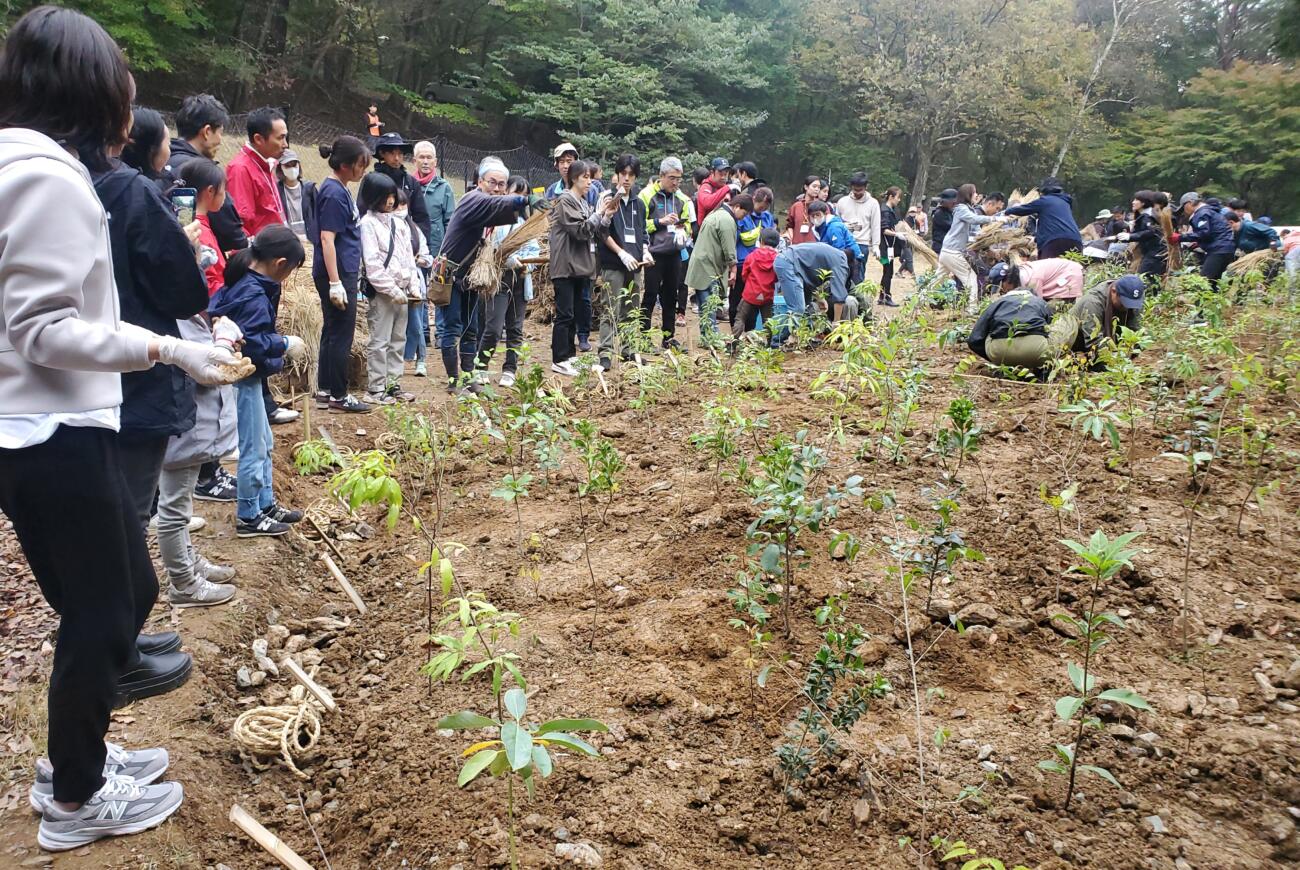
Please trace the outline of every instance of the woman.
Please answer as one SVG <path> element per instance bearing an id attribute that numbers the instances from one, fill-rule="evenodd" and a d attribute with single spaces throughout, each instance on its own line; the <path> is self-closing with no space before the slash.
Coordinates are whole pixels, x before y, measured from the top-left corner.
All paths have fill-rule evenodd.
<path id="1" fill-rule="evenodd" d="M 1157 193 L 1149 190 L 1140 190 L 1133 195 L 1132 207 L 1136 216 L 1132 232 L 1120 232 L 1116 237 L 1119 242 L 1132 242 L 1138 245 L 1140 260 L 1137 271 L 1147 283 L 1149 290 L 1156 291 L 1166 271 L 1168 250 L 1164 232 L 1160 225 L 1157 209 Z"/>
<path id="2" fill-rule="evenodd" d="M 526 304 L 531 292 L 527 268 L 521 263 L 521 258 L 538 255 L 540 249 L 537 242 L 533 240 L 508 258 L 502 275 L 500 288 L 486 310 L 478 347 L 478 372 L 485 378 L 503 329 L 506 335 L 507 348 L 499 384 L 503 388 L 513 387 L 516 379 L 520 351 L 523 345 Z M 528 190 L 528 181 L 524 176 L 513 175 L 508 179 L 507 194 L 512 195 L 525 195 Z M 514 227 L 502 225 L 493 230 L 498 243 L 512 231 Z M 520 216 L 516 225 L 523 222 L 524 218 Z"/>
<path id="3" fill-rule="evenodd" d="M 371 153 L 358 138 L 345 135 L 338 137 L 331 146 L 320 146 L 320 155 L 328 159 L 332 174 L 316 190 L 316 226 L 312 275 L 322 306 L 322 330 L 319 353 L 317 407 L 348 413 L 368 413 L 372 407 L 348 393 L 348 370 L 356 322 L 358 285 L 362 254 L 358 210 L 347 185 L 358 181 L 367 174 Z"/>
<path id="4" fill-rule="evenodd" d="M 296 152 L 287 148 L 281 155 L 276 168 L 277 185 L 282 207 L 288 224 L 301 239 L 305 240 L 314 236 L 316 184 L 303 179 L 301 162 Z"/>
<path id="5" fill-rule="evenodd" d="M 404 369 L 402 355 L 412 292 L 418 292 L 418 277 L 412 246 L 410 228 L 405 219 L 396 218 L 398 186 L 387 174 L 371 173 L 362 180 L 358 198 L 365 211 L 360 223 L 363 258 L 365 266 L 369 341 L 367 350 L 368 402 L 373 405 L 390 405 L 400 401 L 414 401 L 414 395 L 400 390 L 400 379 Z"/>
<path id="6" fill-rule="evenodd" d="M 397 202 L 396 217 L 406 223 L 411 236 L 411 246 L 417 267 L 415 278 L 409 290 L 409 301 L 406 333 L 403 350 L 404 363 L 407 354 L 411 354 L 416 362 L 415 377 L 426 377 L 428 293 L 426 272 L 432 266 L 432 257 L 429 252 L 427 237 L 409 212 L 410 196 L 399 186 L 396 191 Z"/>
<path id="7" fill-rule="evenodd" d="M 74 10 L 45 6 L 29 11 L 8 33 L 0 55 L 0 309 L 0 344 L 13 350 L 0 355 L 0 509 L 7 515 L 43 595 L 60 618 L 49 689 L 47 762 L 40 760 L 30 797 L 42 813 L 37 841 L 46 851 L 73 849 L 104 837 L 137 832 L 160 824 L 181 805 L 184 790 L 175 782 L 153 783 L 168 766 L 166 749 L 130 752 L 104 741 L 114 703 L 168 690 L 148 690 L 125 671 L 172 672 L 189 661 L 176 634 L 137 637 L 159 592 L 142 525 L 123 478 L 118 436 L 123 372 L 142 372 L 158 364 L 178 366 L 201 383 L 228 383 L 238 362 L 228 349 L 182 341 L 121 321 L 114 279 L 109 223 L 87 171 L 110 172 L 110 153 L 127 143 L 134 86 L 120 49 L 97 23 Z M 225 341 L 238 341 L 238 331 L 222 326 Z"/>
<path id="8" fill-rule="evenodd" d="M 803 192 L 789 208 L 785 237 L 790 244 L 798 244 L 817 240 L 808 213 L 808 207 L 812 202 L 821 199 L 821 179 L 814 175 L 808 175 L 803 184 Z"/>
<path id="9" fill-rule="evenodd" d="M 979 292 L 978 280 L 974 270 L 965 257 L 965 251 L 977 227 L 993 222 L 1003 222 L 1005 218 L 976 212 L 975 205 L 980 201 L 975 184 L 966 183 L 958 189 L 957 205 L 952 211 L 952 223 L 943 241 L 939 256 L 939 281 L 948 275 L 957 279 L 966 288 L 968 295 L 968 312 L 975 313 Z"/>
<path id="10" fill-rule="evenodd" d="M 882 268 L 881 289 L 878 304 L 894 308 L 897 304 L 892 298 L 892 282 L 895 272 L 898 248 L 906 244 L 897 238 L 894 227 L 900 222 L 896 210 L 901 199 L 901 188 L 892 185 L 886 191 L 881 210 L 881 227 L 882 235 L 881 256 Z"/>
<path id="11" fill-rule="evenodd" d="M 585 160 L 575 160 L 567 169 L 566 188 L 557 201 L 550 215 L 549 236 L 550 275 L 555 295 L 555 317 L 552 330 L 552 371 L 567 377 L 577 376 L 578 371 L 570 361 L 575 355 L 576 324 L 575 315 L 598 269 L 597 240 L 608 229 L 612 216 L 618 207 L 618 201 L 608 192 L 599 199 L 595 208 L 588 204 L 587 195 L 595 165 Z"/>
<path id="12" fill-rule="evenodd" d="M 170 158 L 170 146 L 167 127 L 160 114 L 153 110 L 137 107 L 133 112 L 133 122 L 129 140 L 122 150 L 120 160 L 126 165 L 134 168 L 162 189 L 166 186 L 162 173 Z"/>

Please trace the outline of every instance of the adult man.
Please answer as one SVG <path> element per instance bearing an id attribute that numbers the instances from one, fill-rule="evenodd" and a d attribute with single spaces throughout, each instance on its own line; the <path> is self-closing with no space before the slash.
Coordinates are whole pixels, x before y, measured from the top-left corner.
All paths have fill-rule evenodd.
<path id="1" fill-rule="evenodd" d="M 648 330 L 656 301 L 661 305 L 663 344 L 666 348 L 673 342 L 678 285 L 680 281 L 682 260 L 681 253 L 693 231 L 691 200 L 680 190 L 684 170 L 680 159 L 669 156 L 661 161 L 658 179 L 645 187 L 638 196 L 645 208 L 646 227 L 653 264 L 647 268 L 644 280 L 645 286 L 641 309 L 642 327 Z"/>
<path id="2" fill-rule="evenodd" d="M 944 239 L 951 227 L 953 219 L 953 211 L 958 203 L 959 195 L 957 189 L 949 188 L 943 190 L 939 196 L 938 203 L 931 212 L 929 217 L 931 228 L 931 247 L 936 254 L 941 252 Z"/>
<path id="3" fill-rule="evenodd" d="M 1096 247 L 1104 251 L 1110 244 L 1104 240 L 1110 235 L 1108 231 L 1113 215 L 1110 209 L 1101 209 L 1092 222 L 1082 229 L 1081 236 L 1086 247 Z"/>
<path id="4" fill-rule="evenodd" d="M 754 196 L 759 188 L 767 186 L 767 182 L 759 178 L 756 165 L 750 161 L 742 161 L 734 166 L 735 178 L 735 184 L 739 186 L 741 192 Z M 757 237 L 754 243 L 757 244 Z"/>
<path id="5" fill-rule="evenodd" d="M 699 185 L 696 195 L 696 215 L 697 225 L 703 228 L 704 222 L 710 213 L 735 193 L 738 192 L 739 186 L 728 184 L 728 171 L 731 165 L 725 158 L 715 157 L 708 166 L 709 174 Z"/>
<path id="6" fill-rule="evenodd" d="M 1010 216 L 1035 216 L 1037 221 L 1034 233 L 1038 259 L 1055 258 L 1068 251 L 1082 252 L 1082 237 L 1072 212 L 1072 197 L 1065 193 L 1057 178 L 1049 176 L 1040 183 L 1040 198 L 1008 209 L 1004 213 Z"/>
<path id="7" fill-rule="evenodd" d="M 773 266 L 777 279 L 777 289 L 783 296 L 790 316 L 796 320 L 805 316 L 812 307 L 812 293 L 824 284 L 829 283 L 830 297 L 838 314 L 848 294 L 849 266 L 844 252 L 822 242 L 809 242 L 789 246 L 778 254 Z"/>
<path id="8" fill-rule="evenodd" d="M 223 139 L 224 127 L 230 122 L 227 110 L 221 102 L 209 94 L 199 94 L 185 98 L 175 116 L 175 120 L 178 136 L 170 141 L 170 159 L 163 172 L 170 186 L 180 183 L 180 168 L 190 160 L 199 156 L 215 160 Z M 248 247 L 248 241 L 233 199 L 227 196 L 220 210 L 208 214 L 209 224 L 222 251 L 228 253 Z"/>
<path id="9" fill-rule="evenodd" d="M 1276 250 L 1281 248 L 1281 238 L 1275 229 L 1263 223 L 1242 218 L 1239 212 L 1230 210 L 1225 217 L 1235 236 L 1237 249 L 1247 254 L 1270 249 Z"/>
<path id="10" fill-rule="evenodd" d="M 703 337 L 716 330 L 716 310 L 706 316 L 706 301 L 710 295 L 716 294 L 723 300 L 730 294 L 724 294 L 723 289 L 734 285 L 737 259 L 736 239 L 738 222 L 754 210 L 753 198 L 746 194 L 738 194 L 711 211 L 700 225 L 686 275 L 686 284 L 693 293 L 700 313 L 700 330 Z"/>
<path id="11" fill-rule="evenodd" d="M 1026 289 L 1012 289 L 1009 281 L 1002 281 L 1002 294 L 985 309 L 974 325 L 967 341 L 970 351 L 996 365 L 1021 367 L 1039 373 L 1070 343 L 1077 324 L 1071 324 L 1064 315 L 1049 336 L 1048 325 L 1052 318 L 1046 302 Z M 1006 265 L 999 263 L 993 269 Z"/>
<path id="12" fill-rule="evenodd" d="M 377 161 L 374 168 L 374 172 L 387 176 L 402 190 L 407 194 L 410 216 L 427 238 L 431 230 L 430 219 L 420 185 L 406 170 L 403 159 L 403 151 L 411 145 L 399 133 L 389 132 L 379 137 L 376 147 Z M 364 205 L 358 203 L 361 213 L 365 213 Z"/>
<path id="13" fill-rule="evenodd" d="M 545 199 L 552 201 L 558 199 L 566 188 L 567 171 L 569 167 L 579 156 L 576 146 L 568 142 L 564 142 L 555 148 L 553 154 L 554 166 L 561 177 L 545 191 Z M 594 207 L 605 188 L 602 182 L 598 179 L 593 178 L 589 187 L 586 198 L 589 205 Z"/>
<path id="14" fill-rule="evenodd" d="M 736 318 L 743 295 L 745 282 L 744 273 L 744 262 L 758 245 L 761 231 L 765 228 L 776 228 L 776 221 L 771 209 L 774 198 L 772 190 L 765 186 L 758 186 L 751 195 L 754 201 L 754 211 L 737 221 L 737 240 L 736 249 L 737 259 L 736 278 L 731 288 L 728 310 L 729 321 L 734 328 Z M 742 169 L 737 175 L 744 177 L 746 173 Z"/>
<path id="15" fill-rule="evenodd" d="M 599 252 L 600 278 L 595 304 L 599 320 L 599 361 L 603 369 L 609 371 L 619 331 L 644 292 L 643 265 L 653 260 L 649 252 L 645 203 L 636 195 L 635 186 L 640 170 L 639 159 L 629 153 L 617 158 L 614 169 L 615 196 L 619 207 L 611 217 L 608 233 L 602 241 Z M 626 360 L 631 358 L 630 350 L 623 348 L 620 356 Z"/>
<path id="16" fill-rule="evenodd" d="M 1253 216 L 1249 210 L 1249 205 L 1247 200 L 1239 197 L 1234 197 L 1229 199 L 1226 206 L 1226 210 L 1235 214 L 1241 219 L 1247 221 L 1253 221 Z"/>
<path id="17" fill-rule="evenodd" d="M 254 236 L 267 225 L 286 223 L 278 191 L 277 181 L 272 168 L 287 147 L 287 126 L 283 114 L 274 108 L 264 107 L 255 110 L 248 115 L 246 130 L 249 139 L 227 166 L 227 194 L 233 201 L 248 237 Z"/>
<path id="18" fill-rule="evenodd" d="M 1067 328 L 1064 333 L 1069 339 L 1068 346 L 1076 352 L 1093 352 L 1104 341 L 1112 341 L 1120 327 L 1135 331 L 1141 329 L 1142 310 L 1144 305 L 1146 284 L 1141 275 L 1129 274 L 1114 280 L 1103 281 L 1089 288 L 1062 317 L 1078 325 L 1071 335 Z"/>
<path id="19" fill-rule="evenodd" d="M 1235 256 L 1236 240 L 1232 229 L 1218 207 L 1203 201 L 1198 192 L 1191 191 L 1184 194 L 1179 201 L 1179 210 L 1182 215 L 1189 218 L 1190 228 L 1188 232 L 1174 235 L 1173 242 L 1191 240 L 1205 253 L 1198 273 L 1204 277 L 1217 289 L 1220 279 Z"/>
<path id="20" fill-rule="evenodd" d="M 858 171 L 849 178 L 850 193 L 840 198 L 836 205 L 836 211 L 852 234 L 862 254 L 851 265 L 852 271 L 851 282 L 855 285 L 861 282 L 865 276 L 866 255 L 879 258 L 881 238 L 881 211 L 879 203 L 869 192 L 867 172 Z"/>
<path id="21" fill-rule="evenodd" d="M 989 272 L 988 279 L 990 284 L 1001 285 L 1003 291 L 1026 289 L 1048 302 L 1061 301 L 1072 302 L 1081 297 L 1083 291 L 1084 273 L 1082 265 L 1066 258 L 1055 258 L 1016 265 L 1003 262 L 996 263 Z"/>

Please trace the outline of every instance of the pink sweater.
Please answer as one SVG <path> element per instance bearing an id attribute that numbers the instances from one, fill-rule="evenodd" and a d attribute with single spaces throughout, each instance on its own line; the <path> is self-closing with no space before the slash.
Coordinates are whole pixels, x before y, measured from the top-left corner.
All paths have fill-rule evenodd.
<path id="1" fill-rule="evenodd" d="M 1058 299 L 1072 300 L 1081 297 L 1083 290 L 1083 268 L 1080 264 L 1064 258 L 1053 258 L 1026 263 L 1019 266 L 1019 272 L 1022 286 L 1029 289 L 1045 300 Z"/>

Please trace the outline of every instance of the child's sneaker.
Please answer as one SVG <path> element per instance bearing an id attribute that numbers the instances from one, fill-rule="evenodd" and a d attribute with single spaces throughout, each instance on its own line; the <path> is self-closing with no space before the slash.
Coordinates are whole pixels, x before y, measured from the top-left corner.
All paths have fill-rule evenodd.
<path id="1" fill-rule="evenodd" d="M 106 837 L 138 833 L 158 826 L 176 811 L 183 801 L 183 788 L 177 781 L 141 786 L 129 777 L 115 775 L 106 778 L 104 785 L 76 811 L 67 812 L 57 809 L 51 800 L 44 808 L 38 834 L 38 845 L 46 851 L 63 851 L 76 848 Z"/>
<path id="2" fill-rule="evenodd" d="M 291 509 L 273 503 L 270 507 L 266 509 L 263 513 L 277 522 L 289 524 L 295 524 L 301 521 L 304 517 L 303 511 Z"/>
<path id="3" fill-rule="evenodd" d="M 126 776 L 132 778 L 137 785 L 143 786 L 155 782 L 166 770 L 169 763 L 169 755 L 166 749 L 158 748 L 130 751 L 116 744 L 105 741 L 106 750 L 104 776 Z M 36 775 L 35 781 L 29 792 L 29 803 L 34 812 L 42 813 L 47 802 L 53 799 L 53 766 L 47 758 L 38 758 L 35 765 Z"/>
<path id="4" fill-rule="evenodd" d="M 427 370 L 425 362 L 422 361 L 417 363 L 414 372 L 414 376 L 419 377 L 427 377 Z"/>
<path id="5" fill-rule="evenodd" d="M 279 522 L 266 514 L 262 514 L 251 520 L 236 519 L 236 537 L 277 536 L 281 536 L 287 534 L 291 527 L 285 523 Z"/>
<path id="6" fill-rule="evenodd" d="M 183 589 L 173 586 L 168 590 L 168 600 L 171 605 L 178 608 L 208 607 L 227 603 L 233 599 L 237 591 L 233 585 L 213 583 L 196 575 L 191 585 Z"/>

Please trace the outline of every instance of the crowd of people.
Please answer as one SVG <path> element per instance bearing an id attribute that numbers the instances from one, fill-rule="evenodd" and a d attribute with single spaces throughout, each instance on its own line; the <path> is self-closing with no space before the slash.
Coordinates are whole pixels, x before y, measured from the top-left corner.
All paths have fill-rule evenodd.
<path id="1" fill-rule="evenodd" d="M 836 202 L 827 179 L 809 175 L 779 222 L 776 195 L 752 162 L 716 157 L 686 180 L 683 160 L 670 155 L 645 172 L 637 155 L 620 155 L 609 172 L 565 142 L 552 152 L 559 181 L 536 193 L 496 157 L 485 158 L 460 199 L 439 171 L 437 148 L 386 129 L 373 105 L 366 116 L 367 139 L 345 135 L 319 149 L 330 175 L 307 180 L 284 114 L 268 107 L 248 113 L 239 152 L 223 167 L 215 161 L 231 124 L 225 105 L 209 94 L 190 96 L 176 110 L 174 138 L 157 112 L 134 106 L 136 86 L 120 49 L 97 23 L 74 10 L 45 6 L 30 11 L 8 32 L 0 59 L 0 500 L 44 596 L 61 619 L 49 692 L 49 759 L 38 762 L 31 797 L 43 849 L 60 850 L 158 825 L 181 805 L 182 786 L 160 781 L 170 762 L 165 749 L 129 750 L 104 741 L 113 708 L 179 687 L 193 667 L 176 632 L 140 633 L 160 591 L 145 537 L 155 527 L 171 606 L 207 608 L 234 599 L 236 569 L 205 558 L 192 541 L 194 499 L 232 503 L 238 537 L 283 536 L 304 514 L 276 500 L 272 461 L 273 425 L 292 422 L 299 412 L 278 404 L 267 381 L 305 353 L 303 338 L 281 331 L 282 286 L 307 260 L 322 312 L 314 401 L 321 408 L 351 415 L 416 398 L 402 378 L 427 376 L 427 346 L 436 345 L 450 392 L 483 390 L 504 337 L 498 386 L 513 386 L 522 355 L 525 317 L 544 263 L 553 298 L 551 372 L 571 378 L 588 352 L 602 370 L 638 348 L 675 349 L 693 307 L 702 336 L 714 345 L 725 317 L 734 342 L 765 323 L 764 340 L 777 344 L 802 323 L 870 315 L 857 298 L 873 260 L 881 266 L 877 305 L 893 306 L 893 278 L 915 272 L 908 237 L 931 238 L 941 272 L 961 283 L 972 311 L 986 288 L 1002 292 L 974 325 L 969 346 L 993 362 L 1038 368 L 1065 349 L 1087 351 L 1122 326 L 1137 328 L 1144 300 L 1170 268 L 1171 252 L 1195 246 L 1202 254 L 1200 274 L 1217 283 L 1236 252 L 1285 247 L 1288 269 L 1300 268 L 1300 237 L 1282 238 L 1240 202 L 1137 192 L 1129 213 L 1105 211 L 1081 232 L 1061 184 L 1048 178 L 1037 200 L 1016 205 L 968 184 L 941 192 L 933 211 L 903 206 L 898 186 L 873 196 L 867 173 L 855 173 Z M 1029 219 L 1038 259 L 987 266 L 968 250 L 981 226 Z M 539 210 L 546 210 L 546 236 L 505 257 L 496 289 L 471 286 L 473 266 Z M 1109 256 L 1132 245 L 1135 273 L 1087 287 L 1077 255 L 1088 245 Z M 348 368 L 360 312 L 369 326 L 364 394 L 353 393 Z M 65 545 L 69 527 L 77 529 L 79 547 Z M 234 475 L 221 466 L 238 453 Z"/>

